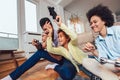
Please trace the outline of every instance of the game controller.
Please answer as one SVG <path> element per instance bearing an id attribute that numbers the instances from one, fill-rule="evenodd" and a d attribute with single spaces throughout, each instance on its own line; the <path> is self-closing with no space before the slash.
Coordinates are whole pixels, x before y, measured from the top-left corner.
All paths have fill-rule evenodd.
<path id="1" fill-rule="evenodd" d="M 54 7 L 52 7 L 48 6 L 48 8 L 49 12 L 53 19 L 56 19 L 57 14 L 54 9 Z M 60 19 L 57 19 L 57 23 L 59 20 Z"/>
<path id="2" fill-rule="evenodd" d="M 100 63 L 103 64 L 108 63 L 116 65 L 114 66 L 116 67 L 120 67 L 120 61 L 111 60 L 103 57 L 100 58 Z"/>

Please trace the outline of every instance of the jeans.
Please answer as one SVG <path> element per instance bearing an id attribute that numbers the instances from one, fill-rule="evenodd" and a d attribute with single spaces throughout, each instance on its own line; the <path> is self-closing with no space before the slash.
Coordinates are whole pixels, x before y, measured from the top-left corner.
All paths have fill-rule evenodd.
<path id="1" fill-rule="evenodd" d="M 73 79 L 75 76 L 77 72 L 76 68 L 75 68 L 73 64 L 72 66 L 70 61 L 65 59 L 64 57 L 62 60 L 63 64 L 62 65 L 58 65 L 53 69 L 57 72 L 58 72 L 63 80 L 73 80 Z M 70 71 L 70 69 L 71 69 L 71 70 Z"/>
<path id="2" fill-rule="evenodd" d="M 59 61 L 50 56 L 48 52 L 42 49 L 37 51 L 35 51 L 37 52 L 33 55 L 25 62 L 15 70 L 11 73 L 10 74 L 11 78 L 14 80 L 16 80 L 18 78 L 26 71 L 36 64 L 40 59 L 41 58 L 47 59 L 47 60 L 52 62 L 57 63 L 60 65 L 56 66 L 54 70 L 57 72 L 58 72 L 58 73 L 62 78 L 64 80 L 71 80 L 75 77 L 76 73 L 76 69 L 71 62 L 64 58 L 63 59 Z"/>

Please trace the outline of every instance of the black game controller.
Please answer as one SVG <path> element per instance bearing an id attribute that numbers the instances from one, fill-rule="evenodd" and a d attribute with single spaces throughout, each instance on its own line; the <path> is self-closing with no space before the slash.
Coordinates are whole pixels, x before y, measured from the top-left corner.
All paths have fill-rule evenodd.
<path id="1" fill-rule="evenodd" d="M 35 43 L 39 44 L 39 40 L 35 39 Z M 32 44 L 32 42 L 28 42 L 28 44 Z"/>
<path id="2" fill-rule="evenodd" d="M 35 39 L 35 43 L 39 44 L 39 40 Z"/>
<path id="3" fill-rule="evenodd" d="M 48 8 L 49 12 L 53 19 L 56 19 L 57 14 L 54 9 L 54 7 L 52 7 L 48 6 Z M 59 20 L 58 18 L 57 23 Z"/>
<path id="4" fill-rule="evenodd" d="M 35 47 L 39 50 L 44 48 L 42 48 L 42 44 L 43 43 L 39 42 L 39 40 L 35 39 L 35 43 L 39 44 Z M 28 44 L 32 44 L 32 42 L 28 42 Z"/>

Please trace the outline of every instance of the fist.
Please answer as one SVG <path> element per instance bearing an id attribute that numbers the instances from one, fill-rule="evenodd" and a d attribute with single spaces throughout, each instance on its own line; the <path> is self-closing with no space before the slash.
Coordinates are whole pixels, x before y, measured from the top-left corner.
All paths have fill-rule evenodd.
<path id="1" fill-rule="evenodd" d="M 84 51 L 91 52 L 95 51 L 95 47 L 92 43 L 88 42 L 89 43 L 86 43 L 84 48 L 83 49 Z"/>

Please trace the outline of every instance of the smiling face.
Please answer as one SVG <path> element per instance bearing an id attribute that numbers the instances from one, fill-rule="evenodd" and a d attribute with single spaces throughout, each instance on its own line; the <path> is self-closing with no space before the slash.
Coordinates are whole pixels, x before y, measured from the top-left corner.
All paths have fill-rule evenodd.
<path id="1" fill-rule="evenodd" d="M 68 39 L 62 31 L 58 33 L 58 37 L 59 45 L 62 46 L 66 46 L 64 45 L 68 44 L 69 40 L 69 37 Z"/>
<path id="2" fill-rule="evenodd" d="M 95 16 L 95 15 L 91 17 L 90 22 L 90 26 L 95 33 L 99 32 L 100 33 L 105 27 L 105 23 L 99 16 Z"/>

